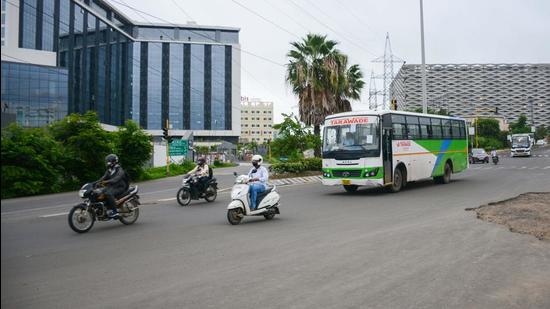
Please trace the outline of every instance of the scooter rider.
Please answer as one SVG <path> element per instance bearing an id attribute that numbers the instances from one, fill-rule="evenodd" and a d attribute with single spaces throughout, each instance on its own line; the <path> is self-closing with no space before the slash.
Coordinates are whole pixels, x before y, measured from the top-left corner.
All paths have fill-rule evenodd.
<path id="1" fill-rule="evenodd" d="M 197 161 L 197 164 L 194 169 L 193 169 L 186 174 L 198 177 L 198 186 L 199 192 L 203 193 L 205 189 L 207 183 L 209 179 L 209 167 L 206 163 L 206 158 L 204 157 L 199 157 Z"/>
<path id="2" fill-rule="evenodd" d="M 119 163 L 118 155 L 112 154 L 108 154 L 105 159 L 106 165 L 108 169 L 102 177 L 97 181 L 104 186 L 103 193 L 106 197 L 106 205 L 109 209 L 109 217 L 113 218 L 119 215 L 116 206 L 116 197 L 128 190 L 129 186 L 129 180 L 126 173 L 122 168 Z"/>
<path id="3" fill-rule="evenodd" d="M 258 193 L 263 193 L 266 189 L 267 183 L 269 176 L 267 169 L 263 166 L 261 166 L 263 159 L 261 155 L 254 155 L 252 158 L 252 163 L 253 167 L 250 171 L 248 175 L 250 179 L 249 181 L 250 193 L 251 210 L 256 210 L 256 202 Z"/>
<path id="4" fill-rule="evenodd" d="M 495 148 L 493 148 L 491 152 L 491 154 L 492 158 L 498 157 L 497 156 L 497 152 Z"/>

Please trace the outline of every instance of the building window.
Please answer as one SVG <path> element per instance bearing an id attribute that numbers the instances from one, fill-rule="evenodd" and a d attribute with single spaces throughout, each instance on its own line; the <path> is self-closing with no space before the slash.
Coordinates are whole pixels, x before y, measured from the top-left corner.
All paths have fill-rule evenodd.
<path id="1" fill-rule="evenodd" d="M 159 130 L 162 126 L 162 84 L 162 43 L 149 43 L 148 47 L 147 92 L 147 129 L 154 129 Z"/>
<path id="2" fill-rule="evenodd" d="M 20 46 L 23 48 L 36 49 L 36 39 L 37 31 L 36 27 L 37 11 L 37 0 L 24 0 L 20 2 L 22 11 L 22 17 L 23 19 L 20 23 L 22 30 Z"/>
<path id="3" fill-rule="evenodd" d="M 191 49 L 191 122 L 191 130 L 203 130 L 205 126 L 204 125 L 204 51 L 204 45 L 191 44 Z"/>

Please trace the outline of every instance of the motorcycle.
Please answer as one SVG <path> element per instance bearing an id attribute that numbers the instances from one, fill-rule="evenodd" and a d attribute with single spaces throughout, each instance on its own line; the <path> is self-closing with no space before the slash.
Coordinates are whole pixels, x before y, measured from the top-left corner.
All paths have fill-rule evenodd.
<path id="1" fill-rule="evenodd" d="M 499 161 L 499 157 L 497 156 L 493 156 L 492 159 L 493 164 L 497 165 Z"/>
<path id="2" fill-rule="evenodd" d="M 177 199 L 178 203 L 182 206 L 187 206 L 193 200 L 197 200 L 203 198 L 208 202 L 214 202 L 217 196 L 217 182 L 216 178 L 209 177 L 209 179 L 206 183 L 204 190 L 199 190 L 198 187 L 199 177 L 193 176 L 188 176 L 183 178 L 182 183 L 182 187 L 178 190 L 177 195 Z"/>
<path id="3" fill-rule="evenodd" d="M 236 177 L 235 184 L 232 189 L 231 194 L 232 201 L 230 203 L 227 207 L 227 217 L 230 224 L 234 225 L 238 225 L 245 216 L 264 216 L 267 221 L 273 219 L 276 214 L 281 214 L 278 207 L 280 204 L 280 196 L 276 190 L 276 186 L 268 186 L 265 191 L 257 195 L 257 208 L 254 210 L 250 210 L 249 185 L 250 178 L 246 175 L 237 176 L 236 171 L 233 175 Z"/>
<path id="4" fill-rule="evenodd" d="M 118 213 L 118 217 L 109 217 L 107 212 L 106 199 L 101 186 L 96 183 L 88 183 L 83 185 L 79 192 L 79 196 L 83 199 L 82 203 L 73 207 L 69 213 L 68 218 L 68 223 L 72 230 L 78 233 L 84 233 L 89 231 L 93 226 L 96 220 L 101 221 L 118 220 L 125 225 L 130 225 L 136 222 L 139 216 L 139 207 L 140 203 L 138 194 L 138 186 L 130 187 L 116 202 Z"/>

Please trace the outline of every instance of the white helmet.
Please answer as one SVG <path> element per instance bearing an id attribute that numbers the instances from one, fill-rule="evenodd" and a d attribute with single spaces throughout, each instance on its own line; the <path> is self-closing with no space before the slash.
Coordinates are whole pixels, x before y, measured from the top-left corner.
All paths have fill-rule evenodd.
<path id="1" fill-rule="evenodd" d="M 255 161 L 259 163 L 257 164 L 261 164 L 263 160 L 262 156 L 260 155 L 254 155 L 251 160 L 253 162 Z"/>

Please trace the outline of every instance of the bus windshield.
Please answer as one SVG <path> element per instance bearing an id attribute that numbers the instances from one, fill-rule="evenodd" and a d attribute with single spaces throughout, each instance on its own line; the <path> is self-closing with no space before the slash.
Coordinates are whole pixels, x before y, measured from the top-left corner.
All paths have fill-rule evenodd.
<path id="1" fill-rule="evenodd" d="M 529 138 L 526 136 L 513 136 L 512 139 L 512 148 L 527 148 L 530 146 L 529 142 Z"/>
<path id="2" fill-rule="evenodd" d="M 324 141 L 323 145 L 324 157 L 332 157 L 338 153 L 352 152 L 356 155 L 360 155 L 362 157 L 375 157 L 379 155 L 379 150 L 380 144 L 378 126 L 376 123 L 371 123 L 367 124 L 354 124 L 346 125 L 326 126 L 324 130 Z"/>

